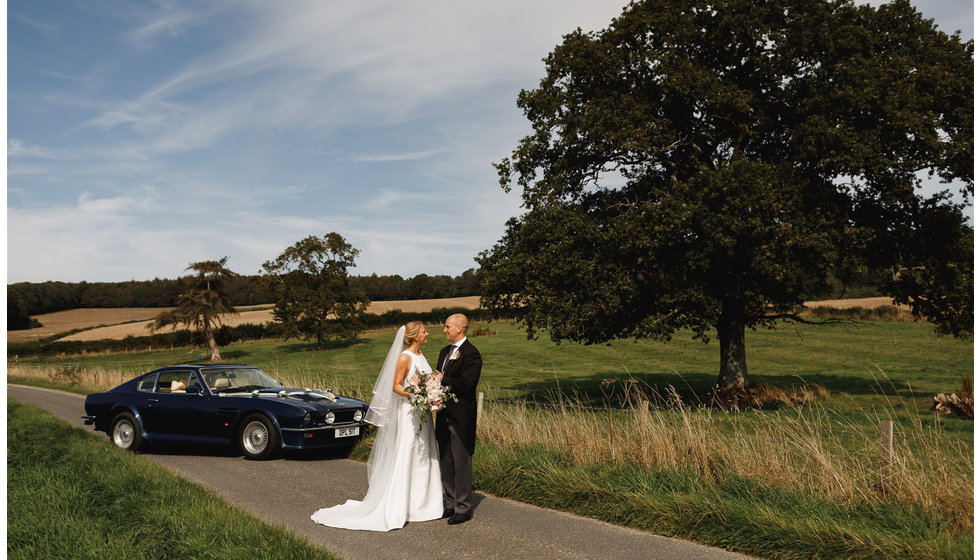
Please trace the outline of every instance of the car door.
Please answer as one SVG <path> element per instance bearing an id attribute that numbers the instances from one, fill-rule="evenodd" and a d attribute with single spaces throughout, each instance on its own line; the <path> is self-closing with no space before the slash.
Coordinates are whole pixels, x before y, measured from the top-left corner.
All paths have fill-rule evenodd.
<path id="1" fill-rule="evenodd" d="M 187 435 L 210 440 L 217 438 L 225 440 L 229 437 L 229 428 L 221 423 L 228 420 L 223 416 L 219 417 L 217 409 L 222 400 L 220 397 L 210 395 L 202 383 L 199 372 L 191 372 L 187 393 L 187 402 L 184 412 L 188 425 Z"/>
<path id="2" fill-rule="evenodd" d="M 142 378 L 137 385 L 137 391 L 131 395 L 130 403 L 137 415 L 143 431 L 152 433 L 154 432 L 155 416 L 156 409 L 159 398 L 156 392 L 158 374 L 154 373 Z"/>
<path id="3" fill-rule="evenodd" d="M 184 369 L 160 371 L 157 377 L 154 392 L 147 401 L 143 414 L 144 428 L 151 433 L 166 437 L 179 436 L 185 436 L 189 434 L 192 424 L 187 415 L 190 397 L 187 392 L 187 388 L 192 371 Z"/>

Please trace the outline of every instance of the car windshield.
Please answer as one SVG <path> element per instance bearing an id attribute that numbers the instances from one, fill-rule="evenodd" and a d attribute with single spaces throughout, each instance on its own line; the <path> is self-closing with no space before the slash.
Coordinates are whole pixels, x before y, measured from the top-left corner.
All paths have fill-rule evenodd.
<path id="1" fill-rule="evenodd" d="M 205 382 L 212 392 L 247 391 L 270 388 L 279 389 L 283 386 L 259 368 L 251 367 L 223 367 L 219 368 L 210 368 L 202 369 L 201 372 Z"/>

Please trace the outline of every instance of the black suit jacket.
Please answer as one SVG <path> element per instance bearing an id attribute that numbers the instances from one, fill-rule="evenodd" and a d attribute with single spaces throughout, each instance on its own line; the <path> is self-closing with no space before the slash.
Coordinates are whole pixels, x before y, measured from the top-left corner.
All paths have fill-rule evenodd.
<path id="1" fill-rule="evenodd" d="M 448 445 L 450 437 L 449 426 L 453 426 L 457 434 L 467 448 L 470 454 L 474 454 L 476 433 L 476 419 L 477 395 L 476 388 L 482 371 L 482 356 L 475 346 L 467 339 L 459 348 L 459 358 L 448 362 L 441 371 L 443 375 L 442 384 L 450 389 L 459 402 L 448 402 L 444 410 L 437 412 L 436 435 L 440 445 Z M 447 345 L 440 351 L 437 367 L 442 366 L 451 345 Z"/>

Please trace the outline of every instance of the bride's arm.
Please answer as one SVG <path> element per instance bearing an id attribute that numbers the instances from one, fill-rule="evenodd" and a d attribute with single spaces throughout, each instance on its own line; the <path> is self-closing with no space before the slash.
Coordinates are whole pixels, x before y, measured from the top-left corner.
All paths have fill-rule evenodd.
<path id="1" fill-rule="evenodd" d="M 394 392 L 404 397 L 409 397 L 408 392 L 404 390 L 402 385 L 408 373 L 412 363 L 411 357 L 406 354 L 402 354 L 397 360 L 393 389 Z"/>

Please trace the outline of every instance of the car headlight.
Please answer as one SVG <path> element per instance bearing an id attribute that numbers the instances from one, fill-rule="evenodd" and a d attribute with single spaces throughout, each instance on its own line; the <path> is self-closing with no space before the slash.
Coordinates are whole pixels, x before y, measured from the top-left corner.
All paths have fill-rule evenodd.
<path id="1" fill-rule="evenodd" d="M 303 424 L 309 424 L 312 418 L 312 414 L 308 412 L 304 415 L 303 420 Z"/>
<path id="2" fill-rule="evenodd" d="M 361 421 L 361 420 L 363 416 L 363 411 L 359 409 L 355 411 L 354 416 L 354 421 L 357 422 Z"/>
<path id="3" fill-rule="evenodd" d="M 332 424 L 335 420 L 335 414 L 332 412 L 328 412 L 325 416 L 325 420 L 327 424 Z"/>

